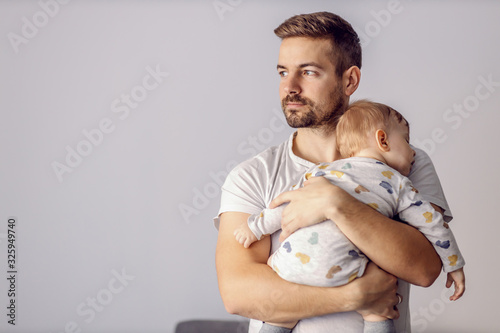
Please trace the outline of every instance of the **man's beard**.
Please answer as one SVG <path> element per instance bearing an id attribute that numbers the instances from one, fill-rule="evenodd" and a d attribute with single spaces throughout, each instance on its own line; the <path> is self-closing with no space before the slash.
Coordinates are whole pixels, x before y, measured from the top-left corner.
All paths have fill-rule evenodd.
<path id="1" fill-rule="evenodd" d="M 346 107 L 346 103 L 343 97 L 343 92 L 339 89 L 335 89 L 329 97 L 332 102 L 330 105 L 322 104 L 317 104 L 308 98 L 297 95 L 287 95 L 282 101 L 282 108 L 289 126 L 293 128 L 318 128 L 326 126 L 334 127 L 337 123 L 338 119 L 345 111 Z M 287 109 L 287 103 L 301 103 L 306 110 Z"/>

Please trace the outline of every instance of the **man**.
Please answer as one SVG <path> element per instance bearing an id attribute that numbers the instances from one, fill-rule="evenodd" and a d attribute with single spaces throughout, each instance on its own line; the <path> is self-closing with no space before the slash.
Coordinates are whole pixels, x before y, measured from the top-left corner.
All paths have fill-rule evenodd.
<path id="1" fill-rule="evenodd" d="M 295 191 L 288 191 L 308 169 L 316 163 L 333 161 L 339 158 L 335 140 L 335 122 L 345 110 L 360 81 L 361 51 L 359 39 L 349 23 L 332 13 L 323 12 L 296 16 L 287 20 L 274 31 L 282 40 L 277 68 L 280 76 L 280 96 L 284 113 L 289 125 L 298 129 L 286 143 L 270 148 L 253 158 L 242 163 L 231 172 L 223 187 L 221 208 L 215 222 L 219 229 L 216 257 L 216 264 L 221 296 L 228 312 L 263 321 L 277 323 L 299 321 L 293 332 L 363 332 L 363 322 L 360 313 L 372 313 L 395 319 L 397 332 L 410 331 L 410 321 L 408 305 L 409 283 L 425 286 L 430 286 L 440 273 L 441 263 L 432 246 L 420 232 L 405 224 L 386 218 L 320 177 L 310 179 L 303 188 Z M 344 286 L 332 288 L 322 288 L 298 285 L 284 281 L 266 264 L 269 254 L 279 246 L 279 232 L 265 238 L 246 249 L 235 240 L 233 232 L 240 223 L 265 208 L 277 206 L 285 202 L 290 202 L 283 214 L 282 238 L 298 228 L 327 219 L 333 220 L 347 237 L 372 260 L 363 276 Z M 437 176 L 428 156 L 417 148 L 416 161 L 409 177 L 427 201 L 434 203 L 439 211 L 446 212 L 445 219 L 449 220 L 451 216 Z M 249 332 L 259 331 L 258 322 L 254 321 Z"/>

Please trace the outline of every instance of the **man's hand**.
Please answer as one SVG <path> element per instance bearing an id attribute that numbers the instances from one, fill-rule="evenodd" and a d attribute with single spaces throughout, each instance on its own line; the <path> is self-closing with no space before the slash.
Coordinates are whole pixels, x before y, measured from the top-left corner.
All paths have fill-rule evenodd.
<path id="1" fill-rule="evenodd" d="M 446 288 L 450 288 L 454 282 L 455 285 L 455 289 L 454 294 L 448 298 L 452 301 L 458 300 L 464 293 L 465 291 L 465 277 L 463 267 L 455 271 L 447 273 L 447 277 Z"/>
<path id="2" fill-rule="evenodd" d="M 362 277 L 356 279 L 349 284 L 354 288 L 353 296 L 352 300 L 358 300 L 359 304 L 354 305 L 358 313 L 364 316 L 373 314 L 391 319 L 395 319 L 399 318 L 399 312 L 396 306 L 399 302 L 399 298 L 396 293 L 397 289 L 397 278 L 378 268 L 373 262 L 369 262 Z"/>
<path id="3" fill-rule="evenodd" d="M 274 208 L 289 201 L 289 204 L 284 209 L 281 223 L 282 225 L 282 232 L 280 236 L 280 242 L 285 239 L 298 229 L 319 223 L 328 219 L 332 209 L 342 206 L 345 200 L 357 200 L 340 188 L 332 184 L 325 177 L 312 177 L 304 183 L 303 187 L 298 189 L 282 193 L 271 202 L 270 208 Z"/>

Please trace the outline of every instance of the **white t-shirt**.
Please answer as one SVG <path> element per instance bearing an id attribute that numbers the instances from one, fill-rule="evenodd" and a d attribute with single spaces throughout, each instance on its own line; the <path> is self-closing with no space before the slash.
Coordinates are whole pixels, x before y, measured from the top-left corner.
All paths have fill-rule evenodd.
<path id="1" fill-rule="evenodd" d="M 271 201 L 281 193 L 291 190 L 293 185 L 297 184 L 306 171 L 311 168 L 314 164 L 295 155 L 292 150 L 294 133 L 287 141 L 277 146 L 270 147 L 256 156 L 240 164 L 231 171 L 222 187 L 220 211 L 213 221 L 218 229 L 220 221 L 219 217 L 221 213 L 234 211 L 252 214 L 256 214 L 268 207 Z M 444 211 L 444 219 L 448 222 L 453 219 L 434 167 L 428 155 L 420 149 L 413 147 L 416 153 L 415 162 L 410 173 L 409 178 L 422 195 L 424 199 L 441 207 Z M 363 332 L 363 318 L 356 312 L 344 312 L 300 320 L 294 329 L 294 333 L 321 332 L 337 333 Z M 395 323 L 397 332 L 410 332 L 409 293 L 409 283 L 399 279 L 398 293 L 402 295 L 404 301 L 398 307 L 401 316 Z M 279 231 L 271 235 L 272 244 L 271 254 L 279 248 Z M 261 325 L 260 321 L 252 320 L 250 326 L 249 333 L 258 332 Z"/>

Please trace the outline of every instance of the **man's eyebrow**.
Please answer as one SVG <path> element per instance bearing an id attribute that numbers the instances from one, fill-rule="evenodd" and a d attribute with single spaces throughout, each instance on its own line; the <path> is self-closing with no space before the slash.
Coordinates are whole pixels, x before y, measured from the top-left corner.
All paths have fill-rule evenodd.
<path id="1" fill-rule="evenodd" d="M 325 69 L 321 65 L 315 62 L 309 62 L 307 63 L 301 64 L 297 67 L 301 68 L 310 67 L 315 67 L 319 69 Z M 278 70 L 283 69 L 287 69 L 287 67 L 279 64 L 278 63 L 277 68 Z"/>
<path id="2" fill-rule="evenodd" d="M 324 67 L 319 64 L 315 62 L 308 62 L 310 63 L 305 63 L 300 65 L 299 67 L 301 68 L 310 67 L 316 67 L 320 69 L 324 69 L 322 68 Z"/>

